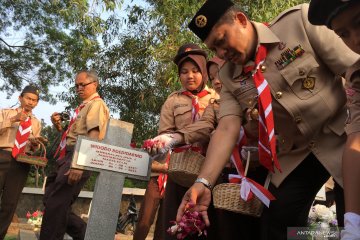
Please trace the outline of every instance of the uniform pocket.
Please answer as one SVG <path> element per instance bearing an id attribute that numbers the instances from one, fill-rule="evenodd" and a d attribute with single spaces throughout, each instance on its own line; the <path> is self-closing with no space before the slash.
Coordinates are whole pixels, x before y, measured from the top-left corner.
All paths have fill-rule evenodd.
<path id="1" fill-rule="evenodd" d="M 190 106 L 183 106 L 174 109 L 174 117 L 176 126 L 181 126 L 185 124 L 186 123 L 191 123 L 192 119 L 192 107 Z"/>
<path id="2" fill-rule="evenodd" d="M 315 58 L 310 54 L 305 53 L 304 55 L 296 59 L 291 63 L 281 70 L 279 71 L 288 84 L 291 90 L 295 95 L 301 99 L 307 99 L 317 94 L 322 88 L 324 84 L 319 77 L 319 65 Z"/>

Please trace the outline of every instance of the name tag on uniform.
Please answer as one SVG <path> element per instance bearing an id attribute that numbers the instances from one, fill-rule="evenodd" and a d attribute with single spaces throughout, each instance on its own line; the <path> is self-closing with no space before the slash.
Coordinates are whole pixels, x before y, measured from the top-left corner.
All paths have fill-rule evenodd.
<path id="1" fill-rule="evenodd" d="M 174 106 L 174 109 L 181 107 L 185 107 L 189 105 L 187 104 L 178 104 Z"/>

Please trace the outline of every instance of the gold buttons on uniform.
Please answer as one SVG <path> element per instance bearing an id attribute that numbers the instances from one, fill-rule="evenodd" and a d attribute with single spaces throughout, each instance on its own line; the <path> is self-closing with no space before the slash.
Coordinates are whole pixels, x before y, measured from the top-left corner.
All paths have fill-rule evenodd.
<path id="1" fill-rule="evenodd" d="M 302 118 L 300 116 L 296 116 L 294 120 L 295 120 L 295 122 L 299 124 L 301 121 L 302 123 Z"/>
<path id="2" fill-rule="evenodd" d="M 258 109 L 255 108 L 251 110 L 250 115 L 251 119 L 254 120 L 258 120 L 259 118 L 259 114 Z"/>
<path id="3" fill-rule="evenodd" d="M 260 68 L 260 69 L 262 73 L 266 71 L 266 66 L 262 65 Z"/>
<path id="4" fill-rule="evenodd" d="M 283 93 L 280 91 L 278 91 L 278 93 L 277 91 L 275 95 L 276 99 L 280 99 L 281 98 Z"/>
<path id="5" fill-rule="evenodd" d="M 304 69 L 299 69 L 299 74 L 300 76 L 304 76 L 306 72 L 305 71 Z"/>

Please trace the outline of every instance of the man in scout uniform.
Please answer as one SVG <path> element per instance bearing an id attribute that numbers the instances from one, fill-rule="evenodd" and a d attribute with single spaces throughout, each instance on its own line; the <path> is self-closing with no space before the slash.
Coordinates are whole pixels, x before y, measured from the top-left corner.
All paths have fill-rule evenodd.
<path id="1" fill-rule="evenodd" d="M 40 137 L 41 125 L 40 121 L 32 114 L 32 110 L 37 106 L 39 99 L 39 92 L 38 88 L 32 85 L 27 85 L 22 91 L 19 97 L 20 107 L 15 109 L 1 109 L 0 112 L 0 197 L 0 240 L 4 239 L 8 228 L 15 212 L 19 198 L 26 181 L 30 168 L 30 164 L 18 162 L 15 159 L 18 154 L 26 152 L 32 152 L 37 149 L 38 145 L 36 138 Z"/>
<path id="2" fill-rule="evenodd" d="M 60 115 L 56 112 L 52 114 L 51 119 L 55 127 L 62 132 L 62 136 L 60 144 L 54 156 L 60 155 L 57 161 L 57 171 L 48 176 L 43 200 L 45 207 L 45 212 L 43 218 L 40 235 L 41 240 L 62 239 L 66 231 L 73 239 L 85 239 L 86 223 L 78 216 L 71 211 L 71 204 L 75 201 L 83 186 L 90 176 L 90 172 L 77 169 L 73 169 L 70 167 L 77 136 L 82 135 L 98 140 L 104 139 L 107 123 L 109 119 L 109 111 L 105 103 L 100 97 L 97 91 L 99 84 L 98 75 L 93 71 L 81 71 L 76 75 L 75 84 L 75 88 L 78 95 L 82 102 L 75 110 L 69 124 L 68 129 L 62 129 Z"/>
<path id="3" fill-rule="evenodd" d="M 353 64 L 357 57 L 340 40 L 335 34 L 324 27 L 316 27 L 310 24 L 307 19 L 308 5 L 304 4 L 285 11 L 267 25 L 260 23 L 249 21 L 245 14 L 229 0 L 213 0 L 205 3 L 192 20 L 189 27 L 219 57 L 227 61 L 219 73 L 223 86 L 221 94 L 220 121 L 217 129 L 210 142 L 205 161 L 197 181 L 185 195 L 179 209 L 177 219 L 179 220 L 187 203 L 191 201 L 195 202 L 198 210 L 203 212 L 205 221 L 209 223 L 206 213 L 211 197 L 211 188 L 229 157 L 238 137 L 244 111 L 250 104 L 243 100 L 255 91 L 258 95 L 259 141 L 259 162 L 273 173 L 269 189 L 276 199 L 272 201 L 269 208 L 264 208 L 261 218 L 261 239 L 287 239 L 287 227 L 296 226 L 306 226 L 308 213 L 316 193 L 332 174 L 337 183 L 342 185 L 341 166 L 341 155 L 346 138 L 343 127 L 346 119 L 346 112 L 345 108 L 346 96 L 340 79 L 337 75 L 344 73 L 347 67 Z M 337 197 L 342 189 L 338 187 Z"/>
<path id="4" fill-rule="evenodd" d="M 347 70 L 346 78 L 346 90 L 348 101 L 349 114 L 345 130 L 348 135 L 347 143 L 344 150 L 343 161 L 343 175 L 344 185 L 345 207 L 345 229 L 342 233 L 342 239 L 360 239 L 360 147 L 360 103 L 359 105 L 360 97 L 360 60 Z M 360 2 L 356 0 L 311 0 L 309 10 L 309 21 L 315 25 L 325 25 L 336 33 L 344 42 L 348 47 L 358 54 L 360 54 L 360 30 L 359 26 L 360 16 Z"/>

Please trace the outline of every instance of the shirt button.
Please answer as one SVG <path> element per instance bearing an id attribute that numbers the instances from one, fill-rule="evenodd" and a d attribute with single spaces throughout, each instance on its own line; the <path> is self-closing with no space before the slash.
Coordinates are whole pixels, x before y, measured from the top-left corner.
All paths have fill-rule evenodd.
<path id="1" fill-rule="evenodd" d="M 300 76 L 304 76 L 306 72 L 305 71 L 304 69 L 299 69 L 299 74 Z"/>
<path id="2" fill-rule="evenodd" d="M 260 68 L 262 73 L 266 71 L 266 66 L 262 65 Z"/>
<path id="3" fill-rule="evenodd" d="M 275 95 L 276 99 L 280 99 L 281 98 L 283 93 L 280 91 L 278 91 L 278 93 L 277 91 Z"/>
<path id="4" fill-rule="evenodd" d="M 300 116 L 296 116 L 295 118 L 295 122 L 299 124 L 301 121 L 302 123 L 302 118 Z"/>

